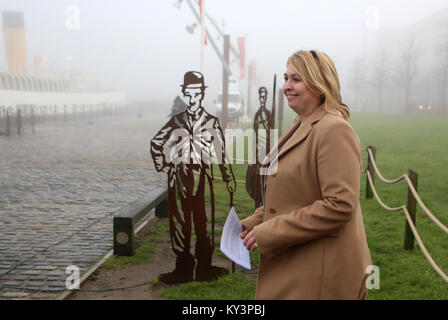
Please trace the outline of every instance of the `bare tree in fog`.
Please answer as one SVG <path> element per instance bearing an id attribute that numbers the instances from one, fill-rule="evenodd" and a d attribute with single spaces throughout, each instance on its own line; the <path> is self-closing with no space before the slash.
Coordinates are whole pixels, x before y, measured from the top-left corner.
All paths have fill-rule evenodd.
<path id="1" fill-rule="evenodd" d="M 355 59 L 353 64 L 352 71 L 351 84 L 354 90 L 354 106 L 359 110 L 358 98 L 359 90 L 360 90 L 361 76 L 362 67 L 361 66 L 361 60 L 359 59 Z M 366 110 L 361 110 L 364 111 Z"/>
<path id="2" fill-rule="evenodd" d="M 448 66 L 448 39 L 443 46 L 442 51 L 443 49 L 444 55 L 442 55 L 442 59 L 444 60 L 442 63 L 442 75 L 443 79 L 442 83 L 443 97 L 443 114 L 448 116 Z"/>
<path id="3" fill-rule="evenodd" d="M 378 101 L 377 112 L 380 113 L 382 112 L 382 95 L 387 72 L 386 64 L 387 60 L 385 50 L 383 46 L 379 49 L 379 53 L 376 57 L 374 65 L 373 76 L 373 86 L 377 89 Z"/>
<path id="4" fill-rule="evenodd" d="M 411 106 L 409 105 L 410 95 L 410 91 L 413 79 L 414 79 L 417 73 L 417 61 L 418 57 L 417 52 L 415 45 L 414 39 L 415 38 L 411 37 L 403 51 L 402 58 L 403 56 L 402 71 L 402 78 L 404 83 L 405 93 L 405 110 L 406 114 L 409 114 L 411 110 Z"/>

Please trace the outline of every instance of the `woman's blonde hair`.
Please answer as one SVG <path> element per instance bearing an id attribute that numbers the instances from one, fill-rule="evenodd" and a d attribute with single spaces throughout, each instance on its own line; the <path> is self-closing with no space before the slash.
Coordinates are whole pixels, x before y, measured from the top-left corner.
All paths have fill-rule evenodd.
<path id="1" fill-rule="evenodd" d="M 326 111 L 343 117 L 344 119 L 349 120 L 350 114 L 348 106 L 343 103 L 340 93 L 340 85 L 337 72 L 334 64 L 330 57 L 326 54 L 318 51 L 313 50 L 309 51 L 301 50 L 292 55 L 288 60 L 287 65 L 290 65 L 297 73 L 308 89 L 313 90 L 317 89 L 320 93 L 322 98 L 321 103 Z"/>

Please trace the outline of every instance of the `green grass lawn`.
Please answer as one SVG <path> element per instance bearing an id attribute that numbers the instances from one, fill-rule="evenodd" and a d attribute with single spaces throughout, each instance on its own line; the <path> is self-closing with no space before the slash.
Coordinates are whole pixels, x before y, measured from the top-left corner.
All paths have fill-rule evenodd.
<path id="1" fill-rule="evenodd" d="M 362 113 L 352 114 L 351 124 L 359 136 L 363 147 L 373 144 L 377 149 L 377 165 L 385 178 L 394 179 L 412 169 L 419 174 L 418 191 L 423 201 L 431 211 L 444 225 L 448 226 L 448 203 L 446 195 L 448 191 L 448 172 L 445 167 L 448 163 L 448 126 L 446 117 L 407 115 L 381 115 Z M 369 290 L 368 299 L 448 299 L 448 284 L 433 269 L 422 253 L 416 242 L 414 251 L 405 251 L 403 247 L 405 224 L 404 212 L 387 212 L 374 200 L 365 200 L 366 175 L 362 175 L 361 202 L 368 242 L 373 262 L 380 269 L 380 289 Z M 241 274 L 231 274 L 211 283 L 191 283 L 166 289 L 162 294 L 169 299 L 253 299 L 255 287 L 254 281 Z M 418 208 L 416 227 L 426 247 L 439 266 L 448 274 L 448 236 L 440 229 Z M 390 206 L 395 207 L 406 203 L 407 186 L 404 181 L 394 185 L 384 184 L 376 177 L 377 189 L 384 202 Z M 229 208 L 229 198 L 223 182 L 215 179 L 215 192 L 218 224 L 224 224 Z M 244 184 L 238 184 L 234 202 L 240 220 L 253 213 L 254 207 L 253 201 L 248 197 Z M 237 180 L 245 180 L 247 166 L 239 164 L 233 166 Z M 251 259 L 255 266 L 258 260 L 258 253 L 251 253 Z M 293 122 L 290 116 L 289 121 L 285 121 L 284 127 Z M 217 235 L 217 251 L 219 251 L 219 236 Z M 366 153 L 364 153 L 364 168 L 366 163 Z"/>
<path id="2" fill-rule="evenodd" d="M 422 200 L 429 209 L 444 225 L 448 227 L 448 202 L 446 196 L 448 189 L 448 172 L 446 168 L 448 161 L 448 128 L 445 117 L 414 115 L 379 115 L 358 113 L 352 116 L 351 123 L 361 140 L 363 147 L 373 144 L 377 149 L 376 162 L 384 177 L 388 179 L 395 179 L 412 169 L 418 173 L 418 192 Z M 368 299 L 448 299 L 448 284 L 433 269 L 422 253 L 416 242 L 414 251 L 405 251 L 403 247 L 405 224 L 404 212 L 389 212 L 380 207 L 376 200 L 365 200 L 366 175 L 362 177 L 361 200 L 368 242 L 374 264 L 380 268 L 380 290 L 369 290 Z M 417 212 L 416 227 L 427 249 L 441 269 L 448 274 L 448 235 L 438 228 L 418 206 Z M 395 207 L 405 204 L 407 196 L 407 184 L 403 181 L 394 185 L 384 184 L 376 177 L 376 184 L 378 192 L 383 201 L 390 206 Z M 366 154 L 364 154 L 364 163 L 366 163 Z"/>
<path id="3" fill-rule="evenodd" d="M 255 291 L 255 282 L 250 280 L 240 272 L 235 272 L 221 277 L 215 281 L 207 282 L 195 282 L 195 281 L 180 285 L 175 285 L 161 291 L 161 296 L 167 299 L 174 300 L 253 300 Z"/>

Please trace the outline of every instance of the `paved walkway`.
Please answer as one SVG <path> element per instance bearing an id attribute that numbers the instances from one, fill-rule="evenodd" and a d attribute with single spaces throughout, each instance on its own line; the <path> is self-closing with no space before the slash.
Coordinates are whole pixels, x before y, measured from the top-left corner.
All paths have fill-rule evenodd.
<path id="1" fill-rule="evenodd" d="M 150 139 L 167 119 L 160 116 L 153 118 L 128 117 L 121 120 L 115 118 L 99 121 L 92 125 L 68 127 L 64 130 L 46 131 L 35 135 L 27 134 L 21 137 L 0 137 L 0 298 L 23 297 L 54 298 L 65 289 L 66 269 L 67 265 L 77 265 L 82 274 L 112 248 L 112 216 L 119 210 L 137 199 L 156 186 L 164 184 L 165 176 L 155 172 L 149 152 Z M 23 289 L 17 291 L 11 287 Z"/>

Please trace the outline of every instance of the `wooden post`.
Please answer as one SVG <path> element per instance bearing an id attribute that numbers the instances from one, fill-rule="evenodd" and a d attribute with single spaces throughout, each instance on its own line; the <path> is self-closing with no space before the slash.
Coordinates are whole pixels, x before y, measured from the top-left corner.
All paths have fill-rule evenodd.
<path id="1" fill-rule="evenodd" d="M 370 153 L 368 153 L 368 156 L 367 171 L 370 172 L 370 173 L 372 180 L 373 185 L 375 181 L 374 179 L 375 175 L 375 170 L 373 166 L 371 156 L 370 158 Z M 367 178 L 366 185 L 366 191 L 365 195 L 366 199 L 371 199 L 375 196 L 374 195 L 369 183 L 369 181 Z M 370 149 L 372 152 L 374 162 L 376 159 L 376 148 L 373 146 L 368 146 L 367 149 L 368 150 Z"/>
<path id="2" fill-rule="evenodd" d="M 34 107 L 31 107 L 31 120 L 32 130 L 32 134 L 35 134 L 35 118 Z"/>
<path id="3" fill-rule="evenodd" d="M 10 136 L 10 121 L 9 110 L 7 110 L 6 113 L 6 136 Z"/>
<path id="4" fill-rule="evenodd" d="M 414 196 L 411 191 L 410 187 L 408 185 L 407 204 L 407 210 L 415 227 L 416 219 L 416 200 Z M 414 250 L 414 236 L 407 220 L 406 221 L 405 229 L 404 250 Z M 418 181 L 418 174 L 409 168 L 408 175 L 416 191 L 417 191 Z"/>
<path id="5" fill-rule="evenodd" d="M 221 126 L 224 131 L 227 127 L 228 117 L 228 99 L 229 79 L 229 75 L 224 65 L 223 67 L 223 73 L 222 96 L 222 115 L 221 120 L 222 118 L 221 125 Z M 226 64 L 229 65 L 230 47 L 230 36 L 228 35 L 224 35 L 224 59 Z"/>
<path id="6" fill-rule="evenodd" d="M 278 92 L 279 95 L 278 100 L 279 107 L 278 112 L 278 126 L 279 136 L 281 136 L 282 132 L 283 119 L 284 109 L 284 96 L 283 89 L 279 89 Z"/>
<path id="7" fill-rule="evenodd" d="M 19 136 L 21 135 L 22 127 L 21 111 L 19 108 L 17 111 L 17 131 Z"/>

